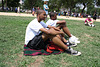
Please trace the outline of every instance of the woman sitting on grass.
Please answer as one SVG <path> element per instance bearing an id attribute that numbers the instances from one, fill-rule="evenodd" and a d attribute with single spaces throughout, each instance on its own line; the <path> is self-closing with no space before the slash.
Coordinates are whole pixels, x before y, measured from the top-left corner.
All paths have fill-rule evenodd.
<path id="1" fill-rule="evenodd" d="M 94 26 L 92 19 L 91 21 L 91 16 L 87 16 L 89 17 L 85 19 L 85 25 L 92 26 L 90 27 L 95 27 L 95 24 Z"/>

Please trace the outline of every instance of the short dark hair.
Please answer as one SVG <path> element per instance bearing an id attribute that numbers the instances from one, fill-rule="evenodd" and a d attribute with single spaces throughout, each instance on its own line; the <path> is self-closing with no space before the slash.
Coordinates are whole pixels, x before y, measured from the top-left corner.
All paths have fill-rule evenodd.
<path id="1" fill-rule="evenodd" d="M 54 12 L 50 12 L 50 16 L 49 14 L 50 18 L 54 16 L 56 13 Z"/>
<path id="2" fill-rule="evenodd" d="M 44 1 L 44 4 L 48 3 L 46 2 L 48 1 Z"/>
<path id="3" fill-rule="evenodd" d="M 37 15 L 42 13 L 44 10 L 40 9 L 39 10 L 38 9 L 36 13 Z"/>

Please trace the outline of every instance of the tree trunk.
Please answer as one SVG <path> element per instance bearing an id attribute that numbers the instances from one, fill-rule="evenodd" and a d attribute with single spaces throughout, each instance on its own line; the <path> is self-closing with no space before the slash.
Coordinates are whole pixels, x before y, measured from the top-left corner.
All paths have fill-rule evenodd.
<path id="1" fill-rule="evenodd" d="M 7 0 L 6 1 L 6 11 L 8 11 L 7 8 L 8 8 L 7 5 Z"/>
<path id="2" fill-rule="evenodd" d="M 86 6 L 84 2 L 83 4 L 84 6 L 81 13 L 83 13 L 85 8 L 86 8 Z"/>
<path id="3" fill-rule="evenodd" d="M 71 15 L 72 7 L 71 9 L 70 7 L 70 17 Z"/>
<path id="4" fill-rule="evenodd" d="M 4 1 L 2 0 L 2 9 L 4 12 Z"/>
<path id="5" fill-rule="evenodd" d="M 87 4 L 83 3 L 84 6 L 81 12 L 81 18 L 83 18 L 84 14 L 83 14 L 85 7 L 86 9 L 86 5 Z"/>

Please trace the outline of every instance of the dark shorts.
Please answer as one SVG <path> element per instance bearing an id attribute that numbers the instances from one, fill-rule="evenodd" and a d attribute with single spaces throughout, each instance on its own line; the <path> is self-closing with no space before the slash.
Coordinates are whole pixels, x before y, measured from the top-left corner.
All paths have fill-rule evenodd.
<path id="1" fill-rule="evenodd" d="M 44 42 L 42 37 L 42 33 L 38 34 L 40 35 L 36 35 L 32 40 L 31 39 L 27 45 L 27 47 L 31 48 L 32 49 L 38 49 L 36 50 L 41 49 L 46 49 L 46 47 L 48 43 L 49 39 Z"/>
<path id="2" fill-rule="evenodd" d="M 96 17 L 94 15 L 93 19 L 96 20 Z"/>

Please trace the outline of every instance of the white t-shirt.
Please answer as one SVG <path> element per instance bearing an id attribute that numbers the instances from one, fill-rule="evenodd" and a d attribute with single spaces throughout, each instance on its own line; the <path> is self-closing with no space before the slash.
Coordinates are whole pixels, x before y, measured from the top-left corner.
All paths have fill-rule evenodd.
<path id="1" fill-rule="evenodd" d="M 41 33 L 40 29 L 43 28 L 47 27 L 46 26 L 46 25 L 43 21 L 39 23 L 37 19 L 37 18 L 33 20 L 28 24 L 28 25 L 26 29 L 25 40 L 25 44 L 27 45 L 29 41 L 33 39 L 35 36 L 40 34 Z M 41 25 L 44 24 L 43 26 Z"/>
<path id="2" fill-rule="evenodd" d="M 56 27 L 57 23 L 59 20 L 53 20 L 49 19 L 46 23 L 47 27 L 48 25 Z"/>

